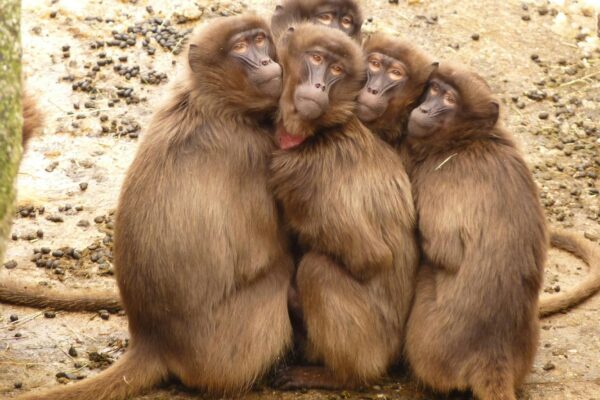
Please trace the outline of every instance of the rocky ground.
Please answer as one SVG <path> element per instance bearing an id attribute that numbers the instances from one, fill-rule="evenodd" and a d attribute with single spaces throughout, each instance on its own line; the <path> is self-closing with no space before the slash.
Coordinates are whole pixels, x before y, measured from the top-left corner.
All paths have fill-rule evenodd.
<path id="1" fill-rule="evenodd" d="M 213 1 L 24 0 L 23 5 L 23 27 L 24 69 L 30 91 L 37 93 L 48 121 L 43 136 L 32 141 L 19 173 L 19 202 L 5 263 L 0 272 L 0 279 L 8 277 L 57 288 L 113 287 L 112 244 L 112 214 L 124 174 L 153 109 L 184 62 L 180 54 L 192 29 L 210 18 L 253 10 L 268 17 L 275 4 L 271 0 Z M 600 208 L 598 184 L 600 169 L 600 49 L 596 32 L 598 1 L 554 1 L 436 0 L 410 1 L 364 0 L 367 19 L 364 31 L 385 31 L 417 43 L 442 60 L 454 60 L 476 67 L 489 81 L 503 103 L 503 120 L 520 142 L 541 191 L 541 198 L 551 225 L 575 229 L 596 242 L 600 236 Z M 0 305 L 0 397 L 11 397 L 29 389 L 63 383 L 93 375 L 119 357 L 127 344 L 127 321 L 125 316 L 103 312 L 96 314 L 58 313 Z M 519 398 L 528 399 L 600 399 L 599 295 L 567 314 L 544 320 L 540 346 L 534 368 Z M 390 378 L 360 392 L 278 392 L 264 386 L 251 393 L 248 398 L 323 399 L 438 399 L 415 384 L 400 370 Z M 545 292 L 563 291 L 583 276 L 587 267 L 570 256 L 552 250 L 546 275 Z M 173 385 L 141 398 L 145 399 L 185 399 L 198 397 Z M 463 398 L 467 395 L 457 394 L 449 398 Z"/>

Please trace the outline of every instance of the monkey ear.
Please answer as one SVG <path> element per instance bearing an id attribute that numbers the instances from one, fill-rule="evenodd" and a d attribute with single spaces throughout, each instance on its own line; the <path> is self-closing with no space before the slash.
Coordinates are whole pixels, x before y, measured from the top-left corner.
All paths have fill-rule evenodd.
<path id="1" fill-rule="evenodd" d="M 499 103 L 495 100 L 491 100 L 489 104 L 490 114 L 489 119 L 491 126 L 494 126 L 497 122 L 499 118 L 500 107 Z"/>
<path id="2" fill-rule="evenodd" d="M 190 44 L 189 48 L 188 57 L 188 62 L 190 67 L 192 71 L 197 72 L 196 68 L 197 69 L 199 62 L 198 62 L 200 58 L 200 53 L 199 55 L 200 50 L 198 46 L 194 44 Z"/>

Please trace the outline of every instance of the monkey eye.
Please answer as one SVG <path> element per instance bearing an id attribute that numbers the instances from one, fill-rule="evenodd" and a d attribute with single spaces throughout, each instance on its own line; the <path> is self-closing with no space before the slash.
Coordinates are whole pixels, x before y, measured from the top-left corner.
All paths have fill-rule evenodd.
<path id="1" fill-rule="evenodd" d="M 266 40 L 266 36 L 265 35 L 261 33 L 262 34 L 258 34 L 255 38 L 255 42 L 258 47 L 260 47 L 264 46 Z"/>
<path id="2" fill-rule="evenodd" d="M 233 50 L 234 52 L 239 54 L 244 53 L 247 49 L 247 44 L 245 41 L 241 41 L 236 43 L 233 45 Z"/>
<path id="3" fill-rule="evenodd" d="M 317 18 L 320 22 L 327 25 L 331 24 L 331 23 L 333 19 L 333 15 L 330 13 L 325 13 L 318 15 Z"/>
<path id="4" fill-rule="evenodd" d="M 341 21 L 343 27 L 348 29 L 348 28 L 352 27 L 353 21 L 352 17 L 348 15 L 346 16 L 344 16 Z"/>
<path id="5" fill-rule="evenodd" d="M 400 69 L 396 68 L 389 71 L 389 75 L 392 80 L 399 80 L 403 78 L 404 76 L 404 71 Z"/>
<path id="6" fill-rule="evenodd" d="M 370 61 L 369 59 L 369 68 L 374 72 L 376 72 L 380 70 L 381 66 L 381 62 L 375 59 L 371 59 Z"/>
<path id="7" fill-rule="evenodd" d="M 440 91 L 440 88 L 438 84 L 436 83 L 432 83 L 430 87 L 430 94 L 436 96 L 434 95 L 438 95 Z"/>
<path id="8" fill-rule="evenodd" d="M 314 54 L 311 54 L 310 59 L 311 63 L 315 65 L 319 65 L 322 63 L 323 59 L 324 58 L 320 55 L 316 53 L 312 53 Z"/>
<path id="9" fill-rule="evenodd" d="M 456 100 L 455 96 L 450 93 L 446 93 L 444 97 L 444 103 L 448 106 L 453 106 L 456 104 Z"/>
<path id="10" fill-rule="evenodd" d="M 332 74 L 332 75 L 337 76 L 341 75 L 343 72 L 343 68 L 339 65 L 332 65 L 330 69 Z"/>

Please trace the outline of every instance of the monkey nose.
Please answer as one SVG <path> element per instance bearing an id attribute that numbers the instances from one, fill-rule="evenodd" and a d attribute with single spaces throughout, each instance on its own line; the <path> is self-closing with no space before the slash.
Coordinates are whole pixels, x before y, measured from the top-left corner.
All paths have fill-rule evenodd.
<path id="1" fill-rule="evenodd" d="M 373 95 L 377 95 L 379 91 L 377 89 L 373 89 L 370 87 L 368 87 L 367 90 L 367 92 L 373 94 Z"/>
<path id="2" fill-rule="evenodd" d="M 316 83 L 315 86 L 317 89 L 321 89 L 324 92 L 326 90 L 326 86 L 325 85 L 320 83 Z"/>
<path id="3" fill-rule="evenodd" d="M 264 59 L 260 62 L 262 66 L 266 66 L 270 64 L 272 61 L 269 57 L 268 59 Z"/>

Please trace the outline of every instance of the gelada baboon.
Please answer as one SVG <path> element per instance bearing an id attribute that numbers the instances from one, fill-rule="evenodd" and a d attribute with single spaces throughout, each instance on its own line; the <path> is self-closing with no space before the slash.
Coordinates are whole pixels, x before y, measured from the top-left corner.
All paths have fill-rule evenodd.
<path id="1" fill-rule="evenodd" d="M 471 389 L 481 400 L 500 400 L 515 399 L 515 388 L 520 385 L 531 368 L 538 341 L 538 300 L 546 258 L 548 241 L 544 216 L 532 176 L 509 134 L 498 124 L 499 106 L 484 80 L 477 75 L 464 69 L 443 64 L 433 73 L 424 100 L 410 115 L 407 140 L 412 160 L 410 174 L 418 220 L 422 259 L 418 274 L 414 305 L 408 322 L 405 354 L 417 378 L 434 389 L 442 392 Z"/>
<path id="2" fill-rule="evenodd" d="M 361 41 L 361 28 L 363 21 L 362 11 L 357 1 L 353 0 L 283 0 L 282 3 L 277 5 L 271 20 L 271 27 L 274 37 L 278 38 L 286 31 L 289 26 L 305 21 L 341 30 L 342 31 L 357 41 Z"/>
<path id="3" fill-rule="evenodd" d="M 274 154 L 271 166 L 271 185 L 292 230 L 297 234 L 304 253 L 297 270 L 297 289 L 307 331 L 306 357 L 312 362 L 323 363 L 325 367 L 293 367 L 281 373 L 275 384 L 283 388 L 356 386 L 373 380 L 385 373 L 390 363 L 401 354 L 406 319 L 411 305 L 418 254 L 415 233 L 415 216 L 408 178 L 399 158 L 391 148 L 362 125 L 355 115 L 355 99 L 364 81 L 364 61 L 359 46 L 340 31 L 303 23 L 284 35 L 277 47 L 284 73 L 284 86 L 280 104 L 280 122 L 277 134 L 282 150 Z"/>
<path id="4" fill-rule="evenodd" d="M 171 376 L 177 378 L 187 387 L 219 394 L 237 394 L 246 389 L 282 356 L 291 343 L 292 333 L 287 310 L 287 291 L 293 267 L 279 224 L 275 200 L 267 189 L 268 165 L 275 144 L 272 132 L 259 124 L 265 113 L 275 110 L 281 89 L 281 69 L 275 61 L 275 49 L 266 23 L 255 15 L 217 19 L 204 27 L 191 43 L 188 56 L 190 69 L 173 87 L 167 103 L 157 109 L 124 182 L 116 214 L 115 247 L 116 277 L 129 322 L 131 344 L 126 354 L 107 370 L 94 377 L 73 385 L 22 397 L 26 399 L 87 400 L 126 399 Z"/>
<path id="5" fill-rule="evenodd" d="M 431 57 L 412 44 L 383 34 L 374 34 L 367 38 L 363 44 L 363 50 L 367 58 L 367 82 L 358 97 L 358 116 L 365 125 L 375 133 L 389 143 L 397 147 L 404 136 L 410 113 L 415 107 L 426 86 L 429 77 L 436 66 Z"/>
<path id="6" fill-rule="evenodd" d="M 402 145 L 410 115 L 422 95 L 431 74 L 437 66 L 428 55 L 409 43 L 381 34 L 374 34 L 368 38 L 362 46 L 367 58 L 367 82 L 358 97 L 358 116 L 370 129 L 397 149 L 406 165 L 410 170 L 408 151 L 407 147 Z M 600 251 L 589 242 L 567 231 L 551 230 L 550 235 L 550 242 L 556 248 L 567 251 L 580 258 L 590 267 L 590 272 L 584 280 L 572 288 L 555 295 L 543 296 L 540 302 L 540 316 L 547 316 L 567 309 L 579 303 L 597 292 L 600 287 Z"/>

